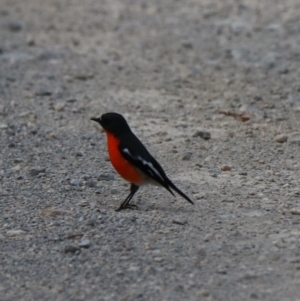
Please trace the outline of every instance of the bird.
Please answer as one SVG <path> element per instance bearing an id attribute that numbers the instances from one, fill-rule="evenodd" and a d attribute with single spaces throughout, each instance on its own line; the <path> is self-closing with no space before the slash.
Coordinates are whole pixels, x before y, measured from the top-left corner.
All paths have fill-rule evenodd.
<path id="1" fill-rule="evenodd" d="M 108 112 L 99 117 L 92 117 L 91 120 L 100 124 L 107 136 L 107 147 L 111 163 L 120 176 L 130 183 L 130 192 L 129 194 L 116 211 L 120 211 L 124 209 L 137 209 L 136 205 L 130 203 L 131 200 L 140 187 L 141 186 L 147 184 L 152 184 L 164 187 L 167 190 L 175 197 L 173 190 L 191 204 L 194 205 L 193 201 L 185 194 L 170 180 L 161 166 L 132 131 L 124 117 L 120 114 L 113 112 Z"/>

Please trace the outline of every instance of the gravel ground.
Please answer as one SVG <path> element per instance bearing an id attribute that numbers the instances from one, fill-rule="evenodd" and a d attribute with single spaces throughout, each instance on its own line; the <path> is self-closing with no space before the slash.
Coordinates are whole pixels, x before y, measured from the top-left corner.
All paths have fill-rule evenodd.
<path id="1" fill-rule="evenodd" d="M 0 0 L 0 267 L 0 300 L 148 300 L 169 300 L 242 301 L 249 300 L 292 301 L 300 300 L 300 11 L 299 0 L 197 0 L 182 1 L 106 0 L 25 0 Z M 180 197 L 174 199 L 165 189 L 145 186 L 134 199 L 140 210 L 114 212 L 128 193 L 129 185 L 123 182 L 112 169 L 106 153 L 105 137 L 98 125 L 88 119 L 113 110 L 125 115 L 133 130 L 155 156 L 173 181 L 196 202 L 193 207 Z"/>

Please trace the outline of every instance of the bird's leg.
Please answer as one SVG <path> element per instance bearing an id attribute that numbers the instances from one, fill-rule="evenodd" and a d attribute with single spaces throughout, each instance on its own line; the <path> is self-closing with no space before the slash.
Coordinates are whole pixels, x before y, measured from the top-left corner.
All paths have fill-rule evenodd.
<path id="1" fill-rule="evenodd" d="M 120 211 L 124 209 L 136 209 L 138 208 L 137 205 L 132 204 L 131 206 L 129 203 L 130 201 L 139 188 L 140 187 L 134 184 L 131 184 L 130 191 L 130 193 L 126 198 L 121 204 L 119 208 L 115 211 Z"/>

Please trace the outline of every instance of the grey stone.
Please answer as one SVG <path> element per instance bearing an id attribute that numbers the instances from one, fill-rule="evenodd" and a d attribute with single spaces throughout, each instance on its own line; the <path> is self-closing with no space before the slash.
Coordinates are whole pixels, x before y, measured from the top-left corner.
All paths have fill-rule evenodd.
<path id="1" fill-rule="evenodd" d="M 90 179 L 91 180 L 87 180 L 86 185 L 87 186 L 91 188 L 93 188 L 97 186 L 97 185 L 94 181 Z"/>
<path id="2" fill-rule="evenodd" d="M 118 194 L 118 190 L 114 188 L 115 189 L 111 189 L 111 194 Z"/>
<path id="3" fill-rule="evenodd" d="M 198 132 L 194 133 L 193 137 L 200 137 L 205 140 L 207 140 L 211 139 L 211 135 L 210 132 L 206 131 L 196 131 Z"/>
<path id="4" fill-rule="evenodd" d="M 188 224 L 188 221 L 186 220 L 177 219 L 173 219 L 172 222 L 174 224 L 180 225 L 184 225 Z"/>
<path id="5" fill-rule="evenodd" d="M 5 190 L 0 188 L 0 197 L 6 196 L 9 195 L 9 194 L 10 193 Z"/>
<path id="6" fill-rule="evenodd" d="M 220 169 L 223 171 L 229 171 L 233 168 L 231 166 L 227 165 L 223 165 L 223 167 L 222 165 Z"/>
<path id="7" fill-rule="evenodd" d="M 187 152 L 183 155 L 182 160 L 184 160 L 189 161 L 191 158 L 193 154 L 192 152 Z"/>
<path id="8" fill-rule="evenodd" d="M 8 125 L 4 123 L 0 123 L 0 130 L 3 129 L 1 130 L 6 129 L 8 128 Z"/>
<path id="9" fill-rule="evenodd" d="M 46 168 L 44 167 L 34 167 L 30 169 L 30 175 L 33 176 L 37 176 L 41 173 L 45 173 L 46 172 Z"/>
<path id="10" fill-rule="evenodd" d="M 222 266 L 218 267 L 218 269 L 216 271 L 216 273 L 220 274 L 225 275 L 227 274 L 227 270 L 223 267 Z"/>
<path id="11" fill-rule="evenodd" d="M 17 229 L 11 229 L 13 230 L 9 230 L 6 232 L 6 236 L 10 237 L 19 236 L 25 233 L 25 231 Z"/>
<path id="12" fill-rule="evenodd" d="M 91 220 L 87 221 L 87 225 L 90 226 L 94 227 L 95 225 L 96 227 L 97 221 L 96 219 L 89 219 Z M 98 218 L 99 220 L 99 217 Z"/>
<path id="13" fill-rule="evenodd" d="M 291 144 L 297 145 L 300 146 L 300 137 L 294 137 L 290 139 L 289 142 Z"/>
<path id="14" fill-rule="evenodd" d="M 15 158 L 14 161 L 15 164 L 21 163 L 24 161 L 20 158 Z"/>
<path id="15" fill-rule="evenodd" d="M 22 30 L 22 24 L 18 21 L 14 20 L 10 20 L 12 21 L 9 21 L 8 25 L 8 29 L 13 32 L 17 32 Z"/>
<path id="16" fill-rule="evenodd" d="M 210 171 L 209 169 L 209 173 L 211 177 L 217 178 L 219 174 L 220 174 L 218 170 L 211 169 Z"/>
<path id="17" fill-rule="evenodd" d="M 64 109 L 66 105 L 64 102 L 58 102 L 60 103 L 56 103 L 53 107 L 55 110 L 59 112 L 64 110 Z"/>
<path id="18" fill-rule="evenodd" d="M 68 245 L 64 247 L 64 253 L 79 253 L 80 251 L 80 247 L 73 245 Z"/>
<path id="19" fill-rule="evenodd" d="M 99 174 L 101 175 L 97 176 L 97 180 L 100 181 L 110 181 L 114 180 L 114 176 L 110 174 Z"/>
<path id="20" fill-rule="evenodd" d="M 0 105 L 0 115 L 5 115 L 6 109 L 4 105 Z"/>
<path id="21" fill-rule="evenodd" d="M 74 103 L 78 100 L 75 98 L 69 98 L 65 101 L 67 102 L 70 103 Z"/>
<path id="22" fill-rule="evenodd" d="M 300 207 L 295 207 L 291 209 L 290 208 L 290 212 L 295 215 L 300 215 Z"/>
<path id="23" fill-rule="evenodd" d="M 281 134 L 276 136 L 275 135 L 274 140 L 279 143 L 284 143 L 288 141 L 288 136 L 284 134 Z"/>
<path id="24" fill-rule="evenodd" d="M 91 245 L 91 241 L 88 239 L 82 239 L 79 244 L 79 247 L 82 248 L 86 248 L 86 249 L 90 247 Z"/>
<path id="25" fill-rule="evenodd" d="M 80 180 L 76 179 L 71 179 L 70 182 L 71 185 L 74 186 L 81 186 L 82 184 L 82 182 Z"/>
<path id="26" fill-rule="evenodd" d="M 52 95 L 52 91 L 50 89 L 46 88 L 40 88 L 40 89 L 36 91 L 35 95 L 38 96 L 50 96 Z"/>

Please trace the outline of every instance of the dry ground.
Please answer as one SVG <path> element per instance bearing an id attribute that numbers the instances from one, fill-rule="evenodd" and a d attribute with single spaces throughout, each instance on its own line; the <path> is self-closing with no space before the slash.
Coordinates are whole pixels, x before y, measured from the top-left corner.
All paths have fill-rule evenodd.
<path id="1" fill-rule="evenodd" d="M 228 0 L 151 1 L 135 0 L 44 0 L 0 0 L 0 267 L 0 300 L 148 300 L 172 300 L 239 301 L 244 300 L 295 301 L 300 299 L 300 6 L 299 0 L 232 1 Z M 114 172 L 107 158 L 104 133 L 88 118 L 109 111 L 116 111 L 125 115 L 134 131 L 157 158 L 173 181 L 196 202 L 194 207 L 178 196 L 175 200 L 167 191 L 154 187 L 142 188 L 134 199 L 140 210 L 119 212 L 114 211 L 127 194 L 129 187 Z M 209 131 L 211 139 L 203 140 L 198 131 Z"/>

